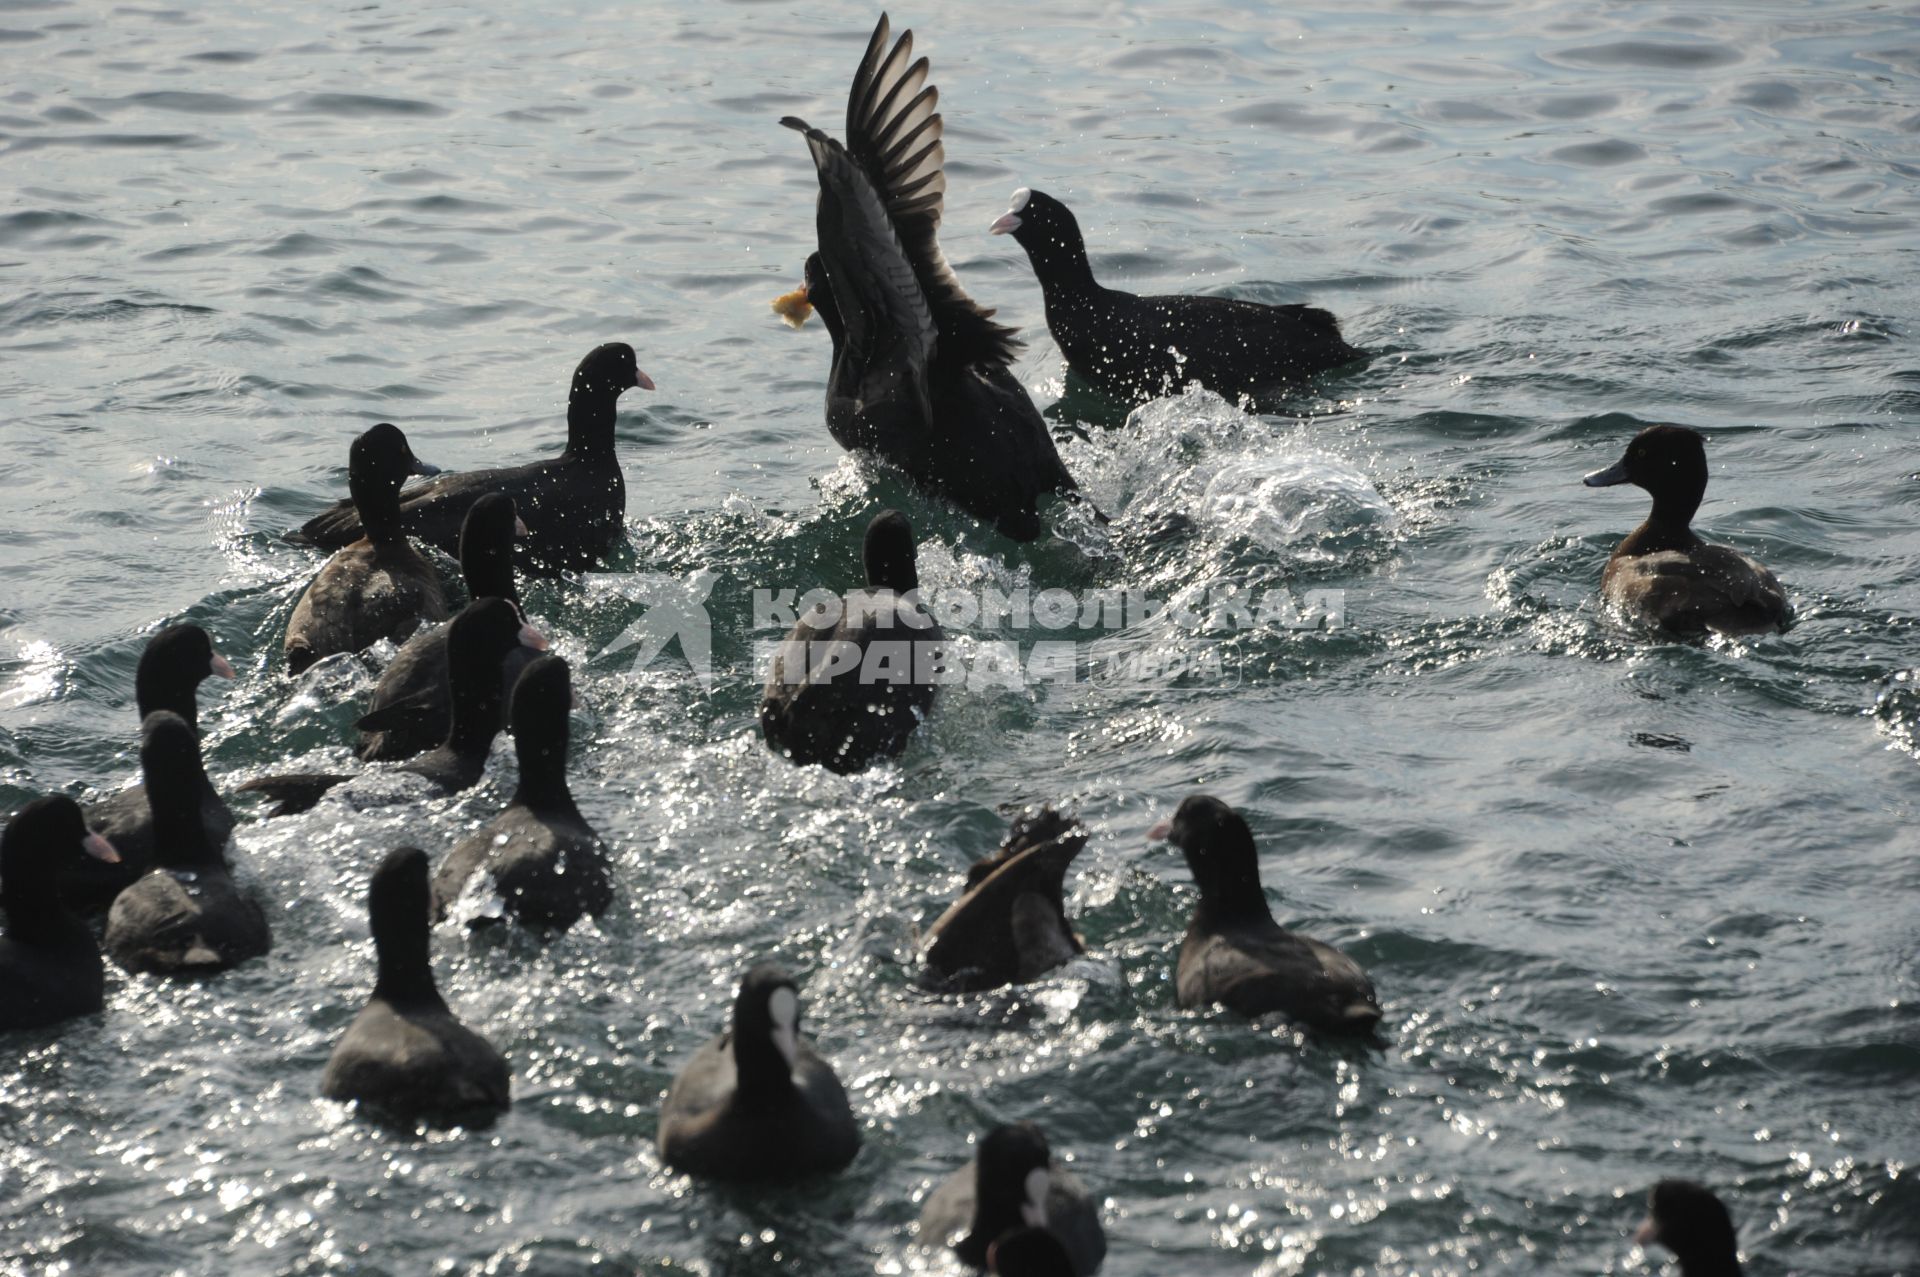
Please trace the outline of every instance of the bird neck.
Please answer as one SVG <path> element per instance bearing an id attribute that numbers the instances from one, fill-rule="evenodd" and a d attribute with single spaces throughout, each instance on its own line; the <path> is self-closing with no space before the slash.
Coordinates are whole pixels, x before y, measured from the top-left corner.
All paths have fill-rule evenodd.
<path id="1" fill-rule="evenodd" d="M 357 477 L 349 474 L 350 495 L 367 539 L 378 547 L 404 541 L 399 493 L 400 485 L 384 478 L 369 476 Z"/>
<path id="2" fill-rule="evenodd" d="M 1010 1231 L 1024 1227 L 1024 1185 L 986 1185 L 979 1182 L 976 1169 L 975 1210 L 968 1235 L 955 1251 L 970 1263 L 984 1267 L 987 1247 Z"/>
<path id="3" fill-rule="evenodd" d="M 732 1044 L 737 1077 L 737 1094 L 748 1103 L 763 1104 L 776 1102 L 791 1096 L 795 1090 L 791 1067 L 769 1034 L 744 1035 L 734 1031 Z"/>
<path id="4" fill-rule="evenodd" d="M 580 459 L 611 459 L 615 450 L 615 428 L 619 391 L 601 383 L 588 384 L 585 378 L 577 373 L 569 399 L 567 456 Z"/>
<path id="5" fill-rule="evenodd" d="M 450 636 L 449 651 L 450 721 L 444 745 L 457 753 L 486 755 L 502 725 L 503 695 L 501 666 L 505 657 L 490 661 L 474 653 L 455 650 Z"/>
<path id="6" fill-rule="evenodd" d="M 1661 530 L 1663 534 L 1690 538 L 1690 524 L 1704 498 L 1705 485 L 1703 480 L 1697 487 L 1691 484 L 1666 487 L 1653 493 L 1653 506 L 1644 526 Z"/>
<path id="7" fill-rule="evenodd" d="M 153 823 L 155 858 L 157 863 L 167 868 L 204 869 L 225 865 L 224 855 L 207 835 L 201 808 L 202 796 L 209 783 L 196 755 L 190 767 L 183 766 L 179 775 L 171 776 L 157 784 L 151 778 L 146 781 L 146 792 Z"/>
<path id="8" fill-rule="evenodd" d="M 1070 221 L 1062 230 L 1027 248 L 1045 300 L 1056 303 L 1099 291 L 1099 287 L 1092 272 L 1084 240 L 1076 224 Z"/>
<path id="9" fill-rule="evenodd" d="M 1238 868 L 1229 866 L 1216 867 L 1211 878 L 1202 888 L 1202 898 L 1197 913 L 1197 920 L 1210 925 L 1266 921 L 1272 921 L 1272 913 L 1258 875 L 1256 865 Z"/>
<path id="10" fill-rule="evenodd" d="M 521 733 L 516 730 L 515 745 L 519 766 L 519 778 L 513 802 L 528 808 L 577 814 L 567 781 L 566 770 L 568 739 L 563 730 L 557 740 L 543 737 L 537 732 Z"/>
<path id="11" fill-rule="evenodd" d="M 142 668 L 136 671 L 136 704 L 139 717 L 143 721 L 153 712 L 164 710 L 177 714 L 191 727 L 197 729 L 197 699 L 195 686 L 189 685 L 182 694 L 177 680 L 156 671 Z"/>
<path id="12" fill-rule="evenodd" d="M 51 946 L 83 939 L 90 940 L 91 934 L 83 923 L 68 910 L 55 882 L 17 874 L 0 881 L 0 918 L 4 919 L 3 933 L 6 937 L 20 943 L 38 946 Z"/>
<path id="13" fill-rule="evenodd" d="M 377 946 L 377 974 L 374 996 L 395 1005 L 444 1009 L 445 1005 L 433 977 L 430 959 L 430 934 L 424 924 L 417 929 L 383 939 Z"/>
<path id="14" fill-rule="evenodd" d="M 510 549 L 492 545 L 471 547 L 463 545 L 461 556 L 462 576 L 467 588 L 469 601 L 492 597 L 503 598 L 520 603 Z"/>

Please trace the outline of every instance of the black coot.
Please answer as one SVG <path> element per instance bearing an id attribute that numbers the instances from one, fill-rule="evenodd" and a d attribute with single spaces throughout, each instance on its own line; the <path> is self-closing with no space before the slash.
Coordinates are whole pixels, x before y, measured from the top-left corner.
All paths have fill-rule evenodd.
<path id="1" fill-rule="evenodd" d="M 1079 1180 L 1053 1159 L 1046 1137 L 1032 1122 L 996 1127 L 981 1140 L 974 1163 L 955 1172 L 928 1196 L 919 1220 L 918 1242 L 929 1247 L 947 1246 L 969 1267 L 987 1268 L 989 1252 L 996 1242 L 1023 1228 L 1044 1228 L 1067 1252 L 1075 1277 L 1086 1277 L 1101 1266 L 1107 1247 L 1096 1204 Z"/>
<path id="2" fill-rule="evenodd" d="M 64 862 L 84 855 L 111 864 L 117 856 L 109 841 L 87 829 L 79 806 L 65 796 L 48 796 L 30 802 L 11 818 L 0 838 L 0 913 L 5 923 L 0 935 L 0 1031 L 41 1027 L 102 1010 L 105 974 L 98 946 L 88 928 L 68 910 L 59 887 Z"/>
<path id="3" fill-rule="evenodd" d="M 154 859 L 152 817 L 144 784 L 138 784 L 85 808 L 88 827 L 110 839 L 120 858 L 116 864 L 89 858 L 62 858 L 61 865 L 63 891 L 70 906 L 87 913 L 105 910 L 120 891 L 144 874 Z M 197 728 L 196 687 L 209 676 L 235 678 L 234 668 L 214 650 L 208 634 L 198 625 L 184 624 L 162 629 L 147 644 L 136 668 L 135 695 L 140 721 L 157 710 L 169 710 Z M 223 847 L 232 835 L 234 817 L 210 782 L 199 798 L 208 840 Z"/>
<path id="4" fill-rule="evenodd" d="M 1634 1240 L 1643 1247 L 1658 1243 L 1674 1254 L 1685 1277 L 1740 1277 L 1742 1270 L 1738 1256 L 1736 1232 L 1727 1208 L 1711 1190 L 1696 1182 L 1672 1179 L 1659 1181 L 1650 1192 L 1648 1216 L 1637 1232 Z"/>
<path id="5" fill-rule="evenodd" d="M 430 894 L 426 855 L 416 847 L 390 851 L 373 875 L 369 891 L 369 916 L 378 965 L 373 995 L 335 1047 L 320 1082 L 323 1097 L 356 1102 L 371 1115 L 400 1122 L 474 1126 L 486 1123 L 510 1105 L 510 1070 L 500 1051 L 458 1021 L 436 988 L 430 960 Z"/>
<path id="6" fill-rule="evenodd" d="M 462 521 L 473 502 L 490 491 L 510 495 L 531 530 L 521 549 L 524 570 L 541 577 L 594 568 L 624 536 L 625 484 L 615 447 L 616 400 L 628 388 L 654 389 L 654 383 L 638 367 L 632 346 L 611 342 L 588 352 L 574 371 L 569 399 L 567 448 L 558 457 L 519 466 L 447 474 L 409 490 L 400 504 L 404 530 L 451 555 L 456 554 Z M 293 539 L 325 547 L 346 545 L 363 534 L 352 504 L 342 501 L 306 523 Z"/>
<path id="7" fill-rule="evenodd" d="M 1685 427 L 1662 425 L 1640 431 L 1617 464 L 1584 477 L 1589 488 L 1633 483 L 1653 495 L 1653 506 L 1648 518 L 1619 544 L 1610 557 L 1602 576 L 1602 599 L 1630 618 L 1669 632 L 1747 635 L 1779 631 L 1790 625 L 1793 609 L 1774 574 L 1754 559 L 1730 547 L 1705 541 L 1691 530 L 1691 521 L 1705 494 L 1708 474 L 1703 436 Z"/>
<path id="8" fill-rule="evenodd" d="M 660 1114 L 659 1145 L 663 1161 L 674 1169 L 699 1176 L 736 1181 L 789 1180 L 836 1173 L 854 1159 L 861 1139 L 846 1094 L 832 1068 L 800 1035 L 797 984 L 779 968 L 764 963 L 747 972 L 735 1001 L 730 1029 L 709 1040 L 676 1075 Z"/>
<path id="9" fill-rule="evenodd" d="M 290 674 L 298 675 L 326 656 L 361 650 L 383 639 L 404 641 L 425 621 L 445 620 L 446 606 L 437 571 L 411 543 L 401 525 L 399 491 L 408 475 L 437 473 L 414 457 L 402 431 L 383 422 L 358 436 L 350 448 L 349 487 L 366 535 L 334 553 L 305 591 L 289 621 L 283 645 Z"/>
<path id="10" fill-rule="evenodd" d="M 917 558 L 911 527 L 903 515 L 889 509 L 873 519 L 867 530 L 862 550 L 868 589 L 851 592 L 841 600 L 837 615 L 803 614 L 776 652 L 764 690 L 759 719 L 767 742 L 799 764 L 817 764 L 844 775 L 903 752 L 914 729 L 932 708 L 936 690 L 933 667 L 943 659 L 945 639 L 940 627 L 912 595 L 918 589 Z"/>
<path id="11" fill-rule="evenodd" d="M 1300 304 L 1274 305 L 1224 297 L 1181 295 L 1142 296 L 1102 287 L 1093 277 L 1080 227 L 1066 205 L 1042 192 L 1024 189 L 1014 192 L 1011 210 L 991 225 L 993 234 L 1011 233 L 1026 251 L 1042 289 L 1047 324 L 1072 372 L 1115 399 L 1134 404 L 1170 394 L 1195 381 L 1230 399 L 1280 388 L 1362 357 L 1364 352 L 1346 344 L 1332 313 Z"/>
<path id="12" fill-rule="evenodd" d="M 584 915 L 600 915 L 612 901 L 612 878 L 604 847 L 571 798 L 566 773 L 569 738 L 568 715 L 573 700 L 567 663 L 557 655 L 536 656 L 521 675 L 511 697 L 511 725 L 519 767 L 519 785 L 508 807 L 451 851 L 433 878 L 437 913 L 444 916 L 478 873 L 485 876 L 501 913 L 527 926 L 565 930 Z M 496 915 L 491 910 L 467 922 L 491 921 Z"/>
<path id="13" fill-rule="evenodd" d="M 448 646 L 452 712 L 445 738 L 437 748 L 394 769 L 426 778 L 446 795 L 471 787 L 482 775 L 495 738 L 503 724 L 502 668 L 518 646 L 544 651 L 545 639 L 522 619 L 518 609 L 505 599 L 489 598 L 468 605 L 451 623 Z M 237 792 L 260 793 L 274 802 L 269 818 L 310 810 L 331 789 L 353 777 L 348 773 L 283 773 L 256 778 L 239 786 Z"/>
<path id="14" fill-rule="evenodd" d="M 1020 347 L 1009 330 L 967 296 L 936 241 L 945 191 L 942 121 L 925 59 L 913 60 L 911 31 L 888 49 L 889 22 L 882 14 L 851 86 L 844 144 L 790 116 L 781 122 L 804 133 L 818 171 L 817 252 L 807 262 L 807 295 L 828 329 L 834 349 L 827 401 L 827 426 L 842 447 L 878 456 L 929 490 L 1017 540 L 1040 536 L 1039 498 L 1076 489 L 1043 420 L 1009 366 Z"/>
<path id="15" fill-rule="evenodd" d="M 268 952 L 272 941 L 264 911 L 233 880 L 224 852 L 207 838 L 198 807 L 199 787 L 205 783 L 196 734 L 177 714 L 158 710 L 143 723 L 142 765 L 153 815 L 155 848 L 154 868 L 116 897 L 108 915 L 104 944 L 109 957 L 129 971 L 185 975 L 211 974 Z"/>
<path id="16" fill-rule="evenodd" d="M 436 625 L 413 636 L 401 647 L 380 678 L 367 711 L 356 724 L 362 734 L 358 757 L 368 761 L 399 761 L 430 749 L 445 738 L 449 721 L 449 688 L 446 652 L 450 622 Z M 460 533 L 460 562 L 469 602 L 495 596 L 520 604 L 512 563 L 515 536 L 527 533 L 510 497 L 501 493 L 487 493 L 470 507 Z M 525 662 L 510 658 L 502 685 L 510 690 Z"/>
<path id="17" fill-rule="evenodd" d="M 945 991 L 970 992 L 1029 982 L 1084 952 L 1084 945 L 1065 916 L 1064 875 L 1088 839 L 1085 829 L 1047 806 L 1017 818 L 1000 852 L 976 862 L 970 869 L 965 893 L 935 921 L 922 941 L 923 983 Z"/>
<path id="18" fill-rule="evenodd" d="M 1257 854 L 1250 829 L 1242 817 L 1219 799 L 1196 794 L 1184 800 L 1173 818 L 1152 828 L 1149 839 L 1169 841 L 1183 851 L 1201 896 L 1180 950 L 1176 973 L 1177 1000 L 1183 1008 L 1220 1003 L 1248 1017 L 1275 1011 L 1319 1029 L 1345 1033 L 1369 1033 L 1383 1015 L 1371 982 L 1359 965 L 1330 945 L 1282 928 L 1274 919 L 1260 883 Z"/>

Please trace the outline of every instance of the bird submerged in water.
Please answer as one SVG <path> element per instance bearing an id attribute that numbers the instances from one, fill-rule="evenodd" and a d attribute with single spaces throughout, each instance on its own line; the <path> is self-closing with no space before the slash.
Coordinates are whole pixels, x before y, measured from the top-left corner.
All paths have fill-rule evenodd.
<path id="1" fill-rule="evenodd" d="M 1584 476 L 1588 488 L 1633 484 L 1651 494 L 1654 504 L 1646 520 L 1620 543 L 1608 560 L 1601 582 L 1602 599 L 1628 617 L 1669 632 L 1688 634 L 1708 632 L 1739 636 L 1780 631 L 1790 625 L 1793 613 L 1785 592 L 1772 572 L 1752 558 L 1728 546 L 1706 542 L 1691 529 L 1691 522 L 1703 499 L 1709 477 L 1704 442 L 1700 433 L 1680 426 L 1658 425 L 1641 430 L 1616 464 Z"/>
<path id="2" fill-rule="evenodd" d="M 1287 386 L 1365 356 L 1343 339 L 1335 316 L 1322 309 L 1298 304 L 1273 305 L 1225 297 L 1182 295 L 1141 296 L 1101 286 L 1094 278 L 1079 225 L 1067 206 L 1043 192 L 1024 188 L 1013 193 L 1010 210 L 991 225 L 991 234 L 1011 234 L 1027 253 L 1041 287 L 1048 326 L 1072 373 L 1115 399 L 1132 404 L 1175 393 L 1194 381 L 1231 400 Z"/>
<path id="3" fill-rule="evenodd" d="M 817 250 L 807 261 L 804 297 L 789 295 L 775 306 L 792 324 L 803 303 L 819 313 L 834 345 L 827 400 L 828 429 L 843 448 L 876 456 L 903 471 L 911 480 L 1017 540 L 1033 540 L 1043 532 L 1037 504 L 1044 495 L 1077 491 L 1043 420 L 1009 366 L 1020 348 L 1014 333 L 966 295 L 936 240 L 945 192 L 943 125 L 925 57 L 913 60 L 911 31 L 889 48 L 889 21 L 881 15 L 849 91 L 845 145 L 793 116 L 780 123 L 804 133 L 818 173 Z"/>
<path id="4" fill-rule="evenodd" d="M 922 982 L 947 992 L 976 992 L 1032 981 L 1084 953 L 1084 944 L 1065 916 L 1064 875 L 1087 841 L 1087 831 L 1075 821 L 1046 806 L 1016 818 L 1002 848 L 970 866 L 965 893 L 937 919 L 920 945 L 924 963 Z"/>

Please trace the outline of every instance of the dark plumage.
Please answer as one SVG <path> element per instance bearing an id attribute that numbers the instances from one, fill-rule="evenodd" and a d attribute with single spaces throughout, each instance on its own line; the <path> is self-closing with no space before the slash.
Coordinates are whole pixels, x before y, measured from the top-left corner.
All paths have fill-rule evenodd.
<path id="1" fill-rule="evenodd" d="M 1077 1277 L 1071 1258 L 1063 1244 L 1044 1228 L 1029 1227 L 1016 1230 L 1003 1236 L 989 1247 L 989 1270 L 1001 1277 Z"/>
<path id="2" fill-rule="evenodd" d="M 437 990 L 431 967 L 428 868 L 426 855 L 416 847 L 390 851 L 373 875 L 369 891 L 369 916 L 379 969 L 372 996 L 335 1047 L 321 1080 L 321 1094 L 329 1099 L 358 1102 L 365 1111 L 392 1121 L 471 1126 L 487 1122 L 510 1105 L 510 1070 L 501 1052 L 459 1022 Z"/>
<path id="3" fill-rule="evenodd" d="M 399 761 L 431 748 L 445 738 L 449 720 L 449 688 L 446 652 L 450 623 L 441 623 L 414 635 L 401 647 L 380 678 L 367 711 L 356 724 L 362 734 L 358 757 L 368 761 Z M 512 499 L 501 493 L 488 493 L 472 504 L 464 520 L 460 540 L 460 562 L 469 602 L 493 596 L 520 603 L 512 562 L 514 539 L 527 531 L 516 515 Z M 525 662 L 516 655 L 529 649 L 517 649 L 504 668 L 503 687 L 510 690 Z"/>
<path id="4" fill-rule="evenodd" d="M 1224 297 L 1173 295 L 1143 297 L 1100 286 L 1093 277 L 1080 227 L 1065 205 L 1042 192 L 1024 189 L 1014 192 L 1011 209 L 990 227 L 993 234 L 1011 233 L 1027 253 L 1042 289 L 1047 324 L 1072 372 L 1113 398 L 1133 404 L 1176 392 L 1194 380 L 1229 399 L 1279 388 L 1362 357 L 1365 353 L 1345 343 L 1332 313 L 1304 305 L 1272 305 Z"/>
<path id="5" fill-rule="evenodd" d="M 1246 822 L 1222 801 L 1202 794 L 1184 799 L 1174 818 L 1151 829 L 1149 838 L 1168 840 L 1183 851 L 1201 896 L 1179 954 L 1176 981 L 1179 1006 L 1194 1007 L 1218 1003 L 1248 1017 L 1274 1011 L 1319 1029 L 1348 1033 L 1369 1033 L 1382 1015 L 1371 981 L 1354 961 L 1327 944 L 1284 929 L 1273 918 L 1260 882 L 1255 844 Z"/>
<path id="6" fill-rule="evenodd" d="M 841 775 L 859 771 L 880 759 L 898 755 L 934 703 L 936 684 L 930 680 L 930 664 L 943 649 L 945 638 L 939 626 L 911 595 L 918 589 L 917 554 L 909 522 L 891 509 L 874 518 L 867 530 L 862 550 L 868 589 L 847 594 L 836 616 L 825 617 L 813 611 L 801 616 L 775 655 L 763 693 L 760 720 L 767 742 L 799 764 L 817 763 Z"/>
<path id="7" fill-rule="evenodd" d="M 1084 829 L 1048 807 L 1016 819 L 1002 850 L 972 866 L 964 894 L 932 925 L 922 943 L 923 982 L 946 991 L 974 992 L 1033 980 L 1085 951 L 1064 913 L 1064 875 L 1088 839 Z"/>
<path id="8" fill-rule="evenodd" d="M 705 1043 L 676 1075 L 660 1114 L 659 1143 L 662 1160 L 676 1170 L 704 1177 L 743 1181 L 788 1180 L 836 1173 L 852 1161 L 860 1146 L 860 1135 L 846 1095 L 831 1066 L 799 1035 L 799 1005 L 796 983 L 776 966 L 761 964 L 746 973 L 734 1005 L 731 1028 Z"/>
<path id="9" fill-rule="evenodd" d="M 488 598 L 469 604 L 453 621 L 449 631 L 448 652 L 452 710 L 446 735 L 440 746 L 394 769 L 427 778 L 445 795 L 471 787 L 483 773 L 494 739 L 502 725 L 501 670 L 517 645 L 544 651 L 546 639 L 523 621 L 517 608 L 503 598 Z M 238 791 L 263 794 L 276 804 L 268 813 L 271 818 L 310 810 L 332 787 L 353 778 L 347 773 L 293 773 L 260 777 L 239 786 Z"/>
<path id="10" fill-rule="evenodd" d="M 145 873 L 153 861 L 153 825 L 144 784 L 138 784 L 85 808 L 88 827 L 110 839 L 120 858 L 115 864 L 81 856 L 60 859 L 63 895 L 71 906 L 84 912 L 104 911 L 118 893 Z M 160 631 L 147 643 L 136 669 L 134 696 L 141 721 L 157 710 L 170 710 L 192 726 L 197 726 L 196 687 L 210 675 L 235 678 L 233 666 L 214 650 L 209 636 L 199 625 L 181 624 Z M 234 827 L 233 815 L 209 781 L 200 796 L 200 809 L 210 842 L 224 847 Z"/>
<path id="11" fill-rule="evenodd" d="M 1710 1189 L 1691 1181 L 1669 1179 L 1658 1182 L 1649 1193 L 1649 1214 L 1634 1238 L 1642 1247 L 1657 1243 L 1674 1253 L 1685 1277 L 1738 1277 L 1741 1273 L 1735 1229 L 1726 1207 Z"/>
<path id="12" fill-rule="evenodd" d="M 1602 599 L 1631 618 L 1674 633 L 1712 632 L 1741 635 L 1779 631 L 1791 624 L 1792 610 L 1782 587 L 1771 572 L 1755 560 L 1727 546 L 1706 542 L 1691 530 L 1691 521 L 1703 499 L 1708 477 L 1703 437 L 1693 430 L 1671 425 L 1642 429 L 1617 464 L 1584 477 L 1585 486 L 1600 487 L 1631 483 L 1651 493 L 1654 504 L 1648 518 L 1616 547 L 1602 575 Z"/>
<path id="13" fill-rule="evenodd" d="M 1075 490 L 1043 420 L 1008 366 L 1019 349 L 1013 330 L 990 321 L 992 314 L 969 299 L 938 247 L 945 186 L 942 122 L 926 59 L 913 60 L 911 31 L 888 49 L 889 22 L 882 14 L 851 86 L 844 144 L 790 116 L 781 122 L 804 133 L 818 172 L 817 251 L 807 262 L 807 295 L 828 329 L 834 349 L 827 400 L 828 429 L 844 448 L 879 456 L 925 488 L 1019 540 L 1032 540 L 1042 532 L 1037 503 L 1044 494 Z"/>
<path id="14" fill-rule="evenodd" d="M 1064 1248 L 1076 1277 L 1085 1277 L 1099 1268 L 1107 1248 L 1097 1206 L 1079 1180 L 1055 1161 L 1043 1133 L 1030 1122 L 994 1128 L 981 1142 L 974 1162 L 951 1175 L 927 1199 L 919 1220 L 919 1243 L 931 1247 L 947 1246 L 970 1268 L 987 1268 L 989 1248 L 1023 1228 L 1043 1228 Z"/>
<path id="15" fill-rule="evenodd" d="M 32 801 L 15 814 L 0 837 L 0 913 L 5 923 L 0 935 L 0 1031 L 41 1027 L 103 1009 L 104 971 L 99 949 L 87 927 L 67 909 L 60 890 L 61 870 L 67 860 L 85 855 L 111 864 L 117 853 L 108 841 L 87 829 L 80 808 L 67 796 L 49 796 Z"/>
<path id="16" fill-rule="evenodd" d="M 143 723 L 142 765 L 154 818 L 155 868 L 116 896 L 108 916 L 104 942 L 109 957 L 130 971 L 164 974 L 209 974 L 268 953 L 272 941 L 262 908 L 234 884 L 224 852 L 208 840 L 196 801 L 204 778 L 196 735 L 183 719 L 168 711 L 157 711 Z"/>
<path id="17" fill-rule="evenodd" d="M 289 673 L 297 675 L 328 655 L 361 650 L 383 639 L 402 642 L 424 622 L 446 619 L 446 606 L 437 571 L 411 544 L 401 525 L 399 491 L 408 475 L 438 473 L 414 457 L 402 431 L 383 422 L 357 437 L 350 449 L 349 486 L 365 537 L 335 552 L 303 594 L 289 621 L 284 644 Z"/>
<path id="18" fill-rule="evenodd" d="M 628 388 L 655 389 L 652 380 L 638 368 L 633 348 L 623 343 L 607 343 L 586 354 L 574 372 L 569 396 L 567 447 L 558 457 L 522 465 L 443 475 L 406 493 L 400 505 L 404 530 L 450 555 L 457 553 L 459 533 L 470 505 L 489 491 L 511 496 L 531 531 L 520 548 L 522 569 L 536 576 L 595 568 L 624 535 L 625 485 L 616 450 L 615 428 L 619 395 Z M 361 523 L 350 503 L 340 502 L 306 523 L 293 539 L 325 547 L 345 545 L 361 535 Z"/>
<path id="19" fill-rule="evenodd" d="M 475 874 L 486 875 L 505 915 L 523 925 L 564 930 L 584 915 L 601 915 L 613 899 L 611 870 L 600 840 L 576 807 L 567 785 L 568 717 L 572 699 L 568 664 L 557 655 L 541 655 L 525 668 L 512 693 L 511 724 L 519 767 L 519 785 L 508 807 L 451 851 L 434 877 L 435 913 L 443 918 Z"/>

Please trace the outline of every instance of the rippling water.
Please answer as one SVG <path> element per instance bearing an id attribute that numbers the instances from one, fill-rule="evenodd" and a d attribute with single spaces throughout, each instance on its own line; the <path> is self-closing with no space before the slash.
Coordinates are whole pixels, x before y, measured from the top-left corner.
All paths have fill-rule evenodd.
<path id="1" fill-rule="evenodd" d="M 812 234 L 813 171 L 782 113 L 833 126 L 874 11 L 858 5 L 284 5 L 157 7 L 0 0 L 0 541 L 0 797 L 116 790 L 136 771 L 131 671 L 147 634 L 170 619 L 203 623 L 244 677 L 206 690 L 209 765 L 223 785 L 292 761 L 337 760 L 383 654 L 288 683 L 278 636 L 317 559 L 278 535 L 343 490 L 346 441 L 373 420 L 401 422 L 423 457 L 468 468 L 550 452 L 572 363 L 601 340 L 631 340 L 662 389 L 622 406 L 633 572 L 719 575 L 712 695 L 672 660 L 638 672 L 602 650 L 646 610 L 614 576 L 534 586 L 528 602 L 584 674 L 575 791 L 616 852 L 623 895 L 607 920 L 554 943 L 435 941 L 449 999 L 513 1060 L 517 1107 L 495 1131 L 412 1140 L 367 1128 L 313 1097 L 322 1062 L 370 983 L 363 883 L 384 848 L 414 840 L 438 853 L 497 809 L 512 785 L 510 750 L 476 792 L 410 809 L 329 804 L 306 818 L 241 826 L 238 857 L 275 906 L 276 954 L 203 986 L 113 978 L 105 1016 L 7 1040 L 0 1070 L 0 1269 L 24 1272 L 902 1272 L 941 1266 L 909 1245 L 918 1196 L 989 1122 L 1032 1116 L 1105 1195 L 1113 1274 L 1634 1272 L 1639 1193 L 1662 1174 L 1701 1178 L 1728 1198 L 1755 1273 L 1894 1273 L 1920 1268 L 1915 771 L 1920 735 L 1916 317 L 1920 23 L 1886 6 L 1509 3 L 970 5 L 894 11 L 932 56 L 949 128 L 948 252 L 970 288 L 1034 339 L 1021 371 L 1043 404 L 1064 392 L 1025 260 L 983 229 L 1021 184 L 1070 199 L 1109 283 L 1327 304 L 1377 360 L 1261 416 L 1188 394 L 1070 442 L 1066 459 L 1116 521 L 1018 548 L 843 458 L 822 428 L 825 334 L 781 330 L 765 302 L 794 284 Z M 1345 591 L 1344 626 L 1235 634 L 1224 647 L 1236 683 L 957 690 L 899 765 L 848 781 L 786 766 L 756 739 L 749 589 L 848 583 L 864 519 L 885 502 L 911 513 L 936 587 L 1117 589 L 1198 600 L 1213 589 Z M 866 1150 L 837 1182 L 767 1195 L 729 1194 L 663 1172 L 651 1147 L 658 1099 L 674 1069 L 720 1023 L 739 971 L 769 954 L 804 973 L 808 1021 L 866 1118 Z M 1377 977 L 1390 1046 L 1373 1053 L 1174 1009 L 1168 964 L 1194 894 L 1177 857 L 1143 831 L 1196 785 L 1248 810 L 1281 916 L 1351 949 Z M 1593 594 L 1609 546 L 1644 513 L 1639 493 L 1577 486 L 1646 421 L 1708 431 L 1715 477 L 1700 522 L 1775 566 L 1802 617 L 1791 634 L 1746 645 L 1651 645 L 1604 619 Z M 1077 807 L 1098 832 L 1072 883 L 1089 958 L 1023 996 L 931 1001 L 911 986 L 910 944 L 1004 827 L 1004 805 L 1047 799 Z M 1139 650 L 1180 640 L 1162 617 L 1110 636 Z"/>

